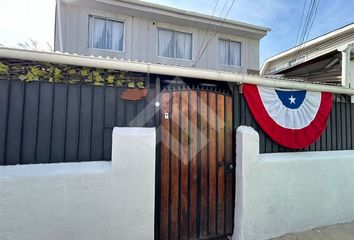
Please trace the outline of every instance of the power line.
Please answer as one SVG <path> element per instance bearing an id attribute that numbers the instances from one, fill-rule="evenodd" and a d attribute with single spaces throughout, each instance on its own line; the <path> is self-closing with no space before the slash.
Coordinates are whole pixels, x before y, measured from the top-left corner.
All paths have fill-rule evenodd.
<path id="1" fill-rule="evenodd" d="M 196 56 L 196 60 L 194 64 L 193 65 L 194 68 L 198 62 L 200 57 L 202 56 L 200 55 L 201 49 L 203 49 L 203 43 L 200 47 L 199 52 L 198 50 L 198 55 Z M 222 15 L 229 0 L 226 0 L 224 4 L 220 13 L 219 18 L 222 18 Z"/>
<path id="2" fill-rule="evenodd" d="M 298 28 L 297 37 L 296 35 L 295 46 L 294 45 L 295 49 L 298 45 L 299 43 L 300 32 L 302 28 L 304 14 L 306 7 L 307 0 L 304 0 L 304 2 L 302 10 L 301 18 L 300 23 Z M 292 57 L 293 59 L 296 54 L 296 51 L 294 51 L 293 55 L 292 53 Z"/>
<path id="3" fill-rule="evenodd" d="M 209 31 L 209 29 L 211 25 L 212 20 L 215 13 L 216 8 L 218 4 L 219 0 L 216 0 L 216 4 L 215 4 L 213 12 L 210 18 L 206 33 L 205 34 L 201 45 L 200 46 L 198 53 L 196 57 L 196 60 L 199 56 L 200 52 L 202 48 L 206 38 Z"/>
<path id="4" fill-rule="evenodd" d="M 206 50 L 211 41 L 212 41 L 221 28 L 225 21 L 232 8 L 235 1 L 236 0 L 233 0 L 231 3 L 231 4 L 228 11 L 227 12 L 224 18 L 219 26 L 217 30 L 208 41 L 206 45 L 203 50 L 198 59 L 196 59 L 196 61 L 194 65 L 195 66 L 196 66 Z M 222 13 L 225 7 L 226 4 L 226 2 L 222 11 Z"/>
<path id="5" fill-rule="evenodd" d="M 321 0 L 318 0 L 317 4 L 314 11 L 314 16 L 311 23 L 309 27 L 309 29 L 307 33 L 307 37 L 306 35 L 305 40 L 307 40 L 312 27 L 317 15 L 318 6 L 319 6 Z"/>
<path id="6" fill-rule="evenodd" d="M 304 14 L 306 6 L 307 0 L 304 0 L 304 3 L 302 11 L 301 18 L 298 30 L 296 39 L 295 44 L 296 47 L 298 44 L 299 37 L 301 28 L 302 26 Z"/>
<path id="7" fill-rule="evenodd" d="M 219 31 L 223 25 L 226 19 L 232 8 L 235 1 L 236 0 L 232 0 L 231 4 L 228 11 L 227 12 L 224 18 L 219 26 L 217 30 L 213 35 L 208 41 L 206 45 L 203 50 L 198 59 L 196 59 L 196 61 L 194 65 L 195 66 L 196 66 L 203 55 L 205 51 L 210 43 L 214 38 Z"/>
<path id="8" fill-rule="evenodd" d="M 306 17 L 305 22 L 304 29 L 302 33 L 301 40 L 300 44 L 304 43 L 305 39 L 306 36 L 309 29 L 310 23 L 313 15 L 316 2 L 316 0 L 311 0 L 309 10 Z"/>
<path id="9" fill-rule="evenodd" d="M 299 48 L 296 59 L 299 57 L 302 47 L 303 49 L 303 44 L 307 39 L 317 14 L 317 10 L 319 5 L 320 0 L 318 0 L 316 3 L 316 0 L 312 0 L 310 4 L 311 4 L 307 15 L 305 28 L 304 29 L 299 47 Z"/>
<path id="10" fill-rule="evenodd" d="M 304 9 L 306 8 L 306 0 L 305 1 L 304 6 L 299 28 L 297 37 L 296 42 L 297 46 L 297 50 L 295 50 L 293 56 L 297 55 L 296 56 L 295 60 L 297 60 L 299 56 L 304 43 L 307 39 L 313 25 L 315 19 L 317 15 L 318 5 L 319 7 L 320 0 L 311 0 L 307 11 L 305 21 L 304 19 L 304 24 L 302 24 L 303 20 Z"/>

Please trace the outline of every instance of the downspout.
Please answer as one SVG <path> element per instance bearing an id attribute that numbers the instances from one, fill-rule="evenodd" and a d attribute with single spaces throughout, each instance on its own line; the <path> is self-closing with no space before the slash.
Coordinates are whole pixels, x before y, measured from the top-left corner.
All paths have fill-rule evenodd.
<path id="1" fill-rule="evenodd" d="M 342 60 L 341 64 L 342 66 L 341 81 L 341 85 L 346 88 L 350 88 L 354 89 L 354 73 L 350 74 L 350 59 L 351 49 L 353 48 L 353 44 L 346 44 L 336 49 L 342 53 Z M 352 103 L 354 102 L 354 98 L 352 95 L 351 99 Z"/>
<path id="2" fill-rule="evenodd" d="M 56 11 L 57 18 L 58 34 L 59 50 L 61 52 L 63 52 L 62 30 L 62 26 L 61 9 L 61 2 L 62 1 L 58 0 L 56 2 L 56 9 L 57 13 Z"/>

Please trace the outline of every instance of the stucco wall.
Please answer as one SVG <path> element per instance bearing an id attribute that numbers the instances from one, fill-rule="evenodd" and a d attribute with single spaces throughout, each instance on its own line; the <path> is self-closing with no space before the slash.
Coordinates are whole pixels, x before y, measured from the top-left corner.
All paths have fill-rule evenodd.
<path id="1" fill-rule="evenodd" d="M 156 21 L 153 14 L 142 16 L 131 16 L 128 11 L 124 12 L 117 7 L 103 4 L 89 5 L 91 4 L 83 4 L 79 6 L 72 3 L 62 3 L 61 11 L 62 19 L 63 51 L 85 55 L 90 55 L 106 57 L 112 57 L 137 60 L 141 61 L 191 67 L 194 65 L 202 43 L 205 45 L 208 40 L 214 35 L 215 31 L 208 31 L 208 35 L 204 43 L 203 42 L 207 29 L 198 28 L 191 22 L 189 26 L 184 26 L 169 22 L 160 21 Z M 219 32 L 212 40 L 198 63 L 197 67 L 216 70 L 229 71 L 243 73 L 247 73 L 247 69 L 259 70 L 259 40 L 242 36 L 222 33 Z M 114 20 L 123 21 L 125 25 L 124 47 L 124 51 L 122 52 L 89 48 L 89 15 L 104 17 Z M 175 59 L 157 56 L 157 28 L 163 28 L 185 32 L 192 33 L 193 37 L 192 60 Z M 219 64 L 218 53 L 218 38 L 223 38 L 241 42 L 241 66 L 228 66 Z M 58 30 L 56 27 L 55 49 L 58 50 Z"/>
<path id="2" fill-rule="evenodd" d="M 0 240 L 54 240 L 71 239 L 75 240 L 144 239 L 153 239 L 154 235 L 155 163 L 155 128 L 115 128 L 113 132 L 112 162 L 94 162 L 4 166 L 0 166 Z"/>
<path id="3" fill-rule="evenodd" d="M 259 154 L 259 137 L 256 131 L 249 127 L 241 127 L 237 130 L 236 185 L 236 200 L 234 240 L 258 240 L 267 239 L 289 233 L 311 229 L 317 227 L 350 221 L 354 220 L 354 151 L 308 152 L 264 154 Z"/>

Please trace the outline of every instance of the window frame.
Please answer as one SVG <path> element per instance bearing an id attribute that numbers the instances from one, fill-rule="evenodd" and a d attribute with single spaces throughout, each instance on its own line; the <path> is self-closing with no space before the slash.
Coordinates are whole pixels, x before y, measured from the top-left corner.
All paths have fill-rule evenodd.
<path id="1" fill-rule="evenodd" d="M 114 52 L 121 53 L 125 52 L 126 31 L 126 21 L 122 20 L 114 19 L 108 17 L 104 17 L 90 14 L 88 17 L 88 26 L 89 30 L 88 32 L 89 44 L 89 48 L 92 49 L 102 51 Z M 103 48 L 98 48 L 94 47 L 93 41 L 94 23 L 91 28 L 91 17 L 94 21 L 95 18 L 103 20 L 105 20 L 105 24 L 107 24 L 108 21 L 122 23 L 123 25 L 123 43 L 122 50 L 109 49 Z"/>
<path id="2" fill-rule="evenodd" d="M 243 44 L 242 41 L 240 41 L 224 38 L 219 38 L 218 41 L 218 61 L 219 65 L 223 66 L 234 67 L 242 67 L 242 52 L 243 54 L 242 48 Z M 219 43 L 220 39 L 222 41 L 227 41 L 229 44 L 228 61 L 229 63 L 230 61 L 230 50 L 231 42 L 235 42 L 240 44 L 240 65 L 225 64 L 221 63 L 220 62 L 220 58 Z"/>
<path id="3" fill-rule="evenodd" d="M 193 62 L 193 56 L 194 40 L 194 36 L 193 32 L 181 31 L 167 28 L 161 27 L 157 27 L 156 42 L 156 56 L 160 58 L 170 59 L 187 61 Z M 158 42 L 159 34 L 159 30 L 169 31 L 174 33 L 175 35 L 174 40 L 175 38 L 174 47 L 174 53 L 176 57 L 177 55 L 177 42 L 176 33 L 190 34 L 191 36 L 191 59 L 174 57 L 168 57 L 159 55 L 159 50 L 158 52 L 159 46 L 159 40 Z"/>

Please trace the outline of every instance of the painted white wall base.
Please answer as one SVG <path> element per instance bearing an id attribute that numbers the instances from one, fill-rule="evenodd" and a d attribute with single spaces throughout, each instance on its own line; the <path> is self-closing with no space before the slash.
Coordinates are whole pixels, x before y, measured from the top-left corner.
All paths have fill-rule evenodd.
<path id="1" fill-rule="evenodd" d="M 262 240 L 294 232 L 299 232 L 323 226 L 346 222 L 354 220 L 354 151 L 301 152 L 289 153 L 259 154 L 259 140 L 258 133 L 249 127 L 239 127 L 237 131 L 236 162 L 236 192 L 235 225 L 233 240 Z"/>
<path id="2" fill-rule="evenodd" d="M 115 128 L 113 132 L 112 162 L 91 162 L 6 166 L 0 167 L 0 240 L 6 240 L 98 240 L 137 239 L 142 240 L 154 238 L 155 171 L 155 128 Z"/>

